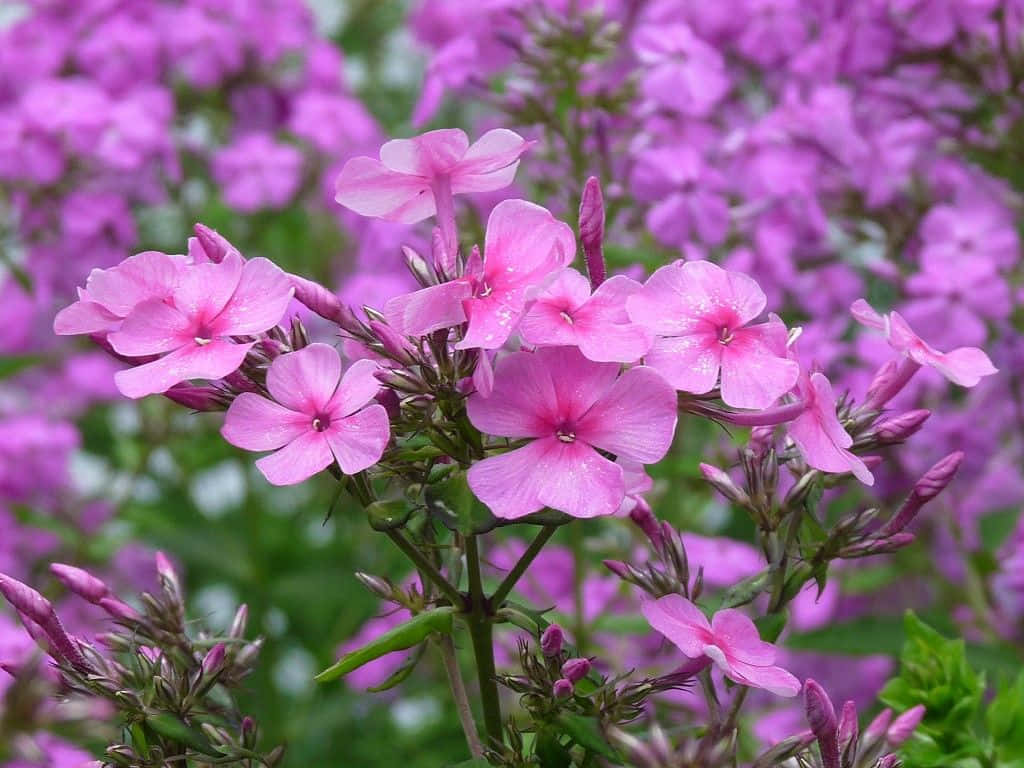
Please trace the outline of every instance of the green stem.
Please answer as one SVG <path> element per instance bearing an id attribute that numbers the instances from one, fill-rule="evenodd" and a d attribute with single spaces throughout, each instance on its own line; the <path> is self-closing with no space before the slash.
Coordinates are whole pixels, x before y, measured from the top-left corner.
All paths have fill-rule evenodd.
<path id="1" fill-rule="evenodd" d="M 385 530 L 386 534 L 423 574 L 429 578 L 456 607 L 460 607 L 464 604 L 463 597 L 460 593 L 443 575 L 432 562 L 401 534 L 393 530 Z"/>
<path id="2" fill-rule="evenodd" d="M 578 656 L 583 656 L 586 643 L 586 623 L 584 613 L 585 554 L 583 550 L 584 542 L 582 527 L 578 524 L 571 526 L 570 539 L 573 558 L 573 576 L 574 632 Z"/>
<path id="3" fill-rule="evenodd" d="M 448 677 L 454 700 L 470 753 L 473 758 L 483 757 L 484 749 L 479 737 L 462 676 L 459 667 L 454 645 L 451 636 L 442 635 L 439 640 L 439 645 L 443 661 Z"/>
<path id="4" fill-rule="evenodd" d="M 514 587 L 523 574 L 553 534 L 557 531 L 557 527 L 549 525 L 543 527 L 541 531 L 534 539 L 491 597 L 491 604 L 496 608 L 500 608 L 505 599 Z"/>
<path id="5" fill-rule="evenodd" d="M 503 732 L 501 711 L 496 679 L 496 673 L 493 649 L 493 627 L 482 585 L 479 554 L 476 535 L 465 538 L 465 549 L 468 571 L 470 599 L 470 612 L 466 617 L 473 647 L 477 670 L 485 728 L 490 741 L 499 745 L 503 743 Z"/>

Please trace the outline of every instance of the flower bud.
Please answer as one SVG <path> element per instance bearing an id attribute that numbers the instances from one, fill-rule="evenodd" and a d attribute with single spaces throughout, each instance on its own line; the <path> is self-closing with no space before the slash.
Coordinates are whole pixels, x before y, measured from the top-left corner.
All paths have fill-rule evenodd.
<path id="1" fill-rule="evenodd" d="M 869 411 L 876 411 L 881 409 L 903 389 L 916 372 L 920 369 L 920 365 L 907 358 L 897 361 L 889 361 L 879 369 L 868 388 L 862 408 Z"/>
<path id="2" fill-rule="evenodd" d="M 432 258 L 436 274 L 443 280 L 450 280 L 456 276 L 456 253 L 454 253 L 445 245 L 444 237 L 439 227 L 435 227 L 432 233 L 431 244 Z"/>
<path id="3" fill-rule="evenodd" d="M 710 484 L 729 501 L 740 506 L 747 506 L 750 502 L 748 495 L 740 489 L 726 472 L 717 467 L 704 463 L 700 463 L 699 467 L 706 481 Z"/>
<path id="4" fill-rule="evenodd" d="M 417 361 L 414 355 L 414 349 L 410 343 L 397 332 L 385 323 L 377 320 L 370 320 L 369 325 L 371 330 L 383 348 L 386 354 L 403 365 L 415 365 Z"/>
<path id="5" fill-rule="evenodd" d="M 649 505 L 641 499 L 637 504 L 629 513 L 630 518 L 648 537 L 656 549 L 660 549 L 663 539 L 663 534 L 659 522 L 653 513 Z"/>
<path id="6" fill-rule="evenodd" d="M 226 647 L 224 643 L 217 643 L 207 652 L 202 661 L 202 670 L 204 675 L 212 675 L 219 671 L 224 662 L 226 655 Z"/>
<path id="7" fill-rule="evenodd" d="M 620 578 L 627 581 L 632 581 L 632 576 L 629 566 L 621 561 L 608 560 L 604 560 L 602 564 Z"/>
<path id="8" fill-rule="evenodd" d="M 884 738 L 893 716 L 893 712 L 890 708 L 886 708 L 879 713 L 866 728 L 863 735 L 865 742 L 872 743 Z"/>
<path id="9" fill-rule="evenodd" d="M 196 386 L 185 384 L 176 384 L 163 393 L 164 397 L 178 404 L 197 412 L 212 412 L 226 410 L 230 403 L 230 398 L 222 391 L 210 386 Z"/>
<path id="10" fill-rule="evenodd" d="M 903 713 L 893 721 L 886 733 L 886 740 L 893 747 L 898 747 L 909 739 L 926 714 L 926 708 L 922 705 L 917 705 Z"/>
<path id="11" fill-rule="evenodd" d="M 880 536 L 886 536 L 900 532 L 909 525 L 926 503 L 942 492 L 956 474 L 964 457 L 963 452 L 956 451 L 943 458 L 929 469 L 916 483 L 910 495 L 880 532 Z"/>
<path id="12" fill-rule="evenodd" d="M 592 175 L 587 181 L 583 190 L 579 212 L 579 226 L 580 238 L 592 287 L 597 288 L 605 279 L 606 271 L 602 249 L 605 220 L 605 214 L 600 181 Z"/>
<path id="13" fill-rule="evenodd" d="M 553 698 L 563 700 L 572 696 L 574 688 L 573 683 L 567 679 L 562 678 L 555 681 L 553 685 L 552 692 Z"/>
<path id="14" fill-rule="evenodd" d="M 889 754 L 880 759 L 877 764 L 877 768 L 897 768 L 902 764 L 897 754 Z"/>
<path id="15" fill-rule="evenodd" d="M 848 700 L 843 705 L 839 719 L 838 730 L 838 736 L 839 748 L 841 752 L 845 753 L 856 740 L 858 735 L 858 720 L 856 706 L 853 701 Z"/>
<path id="16" fill-rule="evenodd" d="M 215 230 L 202 223 L 195 223 L 194 228 L 196 239 L 203 253 L 210 262 L 219 263 L 230 253 L 238 253 L 237 249 L 224 237 Z"/>
<path id="17" fill-rule="evenodd" d="M 408 246 L 402 246 L 401 250 L 404 262 L 415 280 L 424 287 L 436 284 L 437 280 L 433 270 L 424 258 L 414 249 Z"/>
<path id="18" fill-rule="evenodd" d="M 550 624 L 544 631 L 540 639 L 540 647 L 544 656 L 551 657 L 557 656 L 561 653 L 565 638 L 563 629 L 557 624 Z"/>
<path id="19" fill-rule="evenodd" d="M 837 720 L 833 705 L 828 695 L 820 685 L 812 679 L 808 679 L 804 685 L 805 696 L 806 716 L 811 729 L 818 741 L 823 762 L 824 768 L 839 768 L 840 764 L 837 737 Z"/>
<path id="20" fill-rule="evenodd" d="M 591 662 L 586 658 L 574 658 L 566 661 L 561 668 L 561 674 L 572 683 L 574 684 L 584 678 L 589 674 L 591 667 Z"/>
<path id="21" fill-rule="evenodd" d="M 46 650 L 59 660 L 63 660 L 80 671 L 90 672 L 91 670 L 72 638 L 68 635 L 49 601 L 34 589 L 10 577 L 0 574 L 0 593 L 18 612 L 25 622 L 26 628 L 37 641 L 48 641 Z"/>
<path id="22" fill-rule="evenodd" d="M 181 593 L 180 584 L 177 573 L 173 565 L 167 556 L 162 551 L 157 551 L 155 555 L 156 568 L 162 584 L 165 590 L 172 594 L 173 597 L 180 597 Z"/>
<path id="23" fill-rule="evenodd" d="M 892 444 L 905 441 L 919 430 L 932 413 L 924 408 L 910 411 L 884 421 L 875 426 L 874 431 L 875 438 L 882 444 Z"/>
<path id="24" fill-rule="evenodd" d="M 122 621 L 129 622 L 138 620 L 139 616 L 138 612 L 134 608 L 115 597 L 101 598 L 97 603 L 111 617 Z"/>
<path id="25" fill-rule="evenodd" d="M 84 570 L 73 566 L 60 563 L 54 563 L 50 565 L 50 570 L 70 591 L 91 603 L 98 604 L 99 600 L 111 594 L 109 589 L 103 581 Z"/>
<path id="26" fill-rule="evenodd" d="M 247 604 L 241 604 L 237 610 L 232 622 L 228 631 L 228 636 L 232 638 L 241 638 L 244 636 L 248 619 L 248 609 Z"/>

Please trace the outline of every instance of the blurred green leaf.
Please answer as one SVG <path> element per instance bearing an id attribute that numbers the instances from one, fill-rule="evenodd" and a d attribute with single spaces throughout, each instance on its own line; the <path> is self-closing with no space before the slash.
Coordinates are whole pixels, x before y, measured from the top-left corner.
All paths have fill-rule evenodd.
<path id="1" fill-rule="evenodd" d="M 562 713 L 557 720 L 558 724 L 562 726 L 566 732 L 578 745 L 607 759 L 615 764 L 621 764 L 621 758 L 615 750 L 608 744 L 600 730 L 595 719 L 572 713 Z"/>
<path id="2" fill-rule="evenodd" d="M 4 356 L 0 357 L 0 380 L 8 378 L 17 374 L 41 362 L 42 358 L 37 355 L 20 355 L 18 356 Z"/>

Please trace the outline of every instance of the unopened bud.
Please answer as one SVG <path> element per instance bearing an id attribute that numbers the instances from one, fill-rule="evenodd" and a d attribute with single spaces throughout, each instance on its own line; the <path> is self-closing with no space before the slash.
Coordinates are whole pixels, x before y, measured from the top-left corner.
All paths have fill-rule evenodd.
<path id="1" fill-rule="evenodd" d="M 226 657 L 226 647 L 224 643 L 217 643 L 207 652 L 202 661 L 202 670 L 205 675 L 212 675 L 220 669 Z"/>
<path id="2" fill-rule="evenodd" d="M 604 560 L 602 564 L 620 578 L 627 581 L 632 581 L 632 576 L 629 566 L 621 561 L 608 560 Z"/>
<path id="3" fill-rule="evenodd" d="M 204 224 L 196 222 L 194 229 L 197 242 L 208 260 L 215 263 L 220 263 L 230 252 L 238 253 L 237 249 L 224 237 L 220 233 Z"/>
<path id="4" fill-rule="evenodd" d="M 907 412 L 879 423 L 873 430 L 876 438 L 882 444 L 892 444 L 905 441 L 919 430 L 931 415 L 931 411 L 924 409 L 919 409 Z"/>
<path id="5" fill-rule="evenodd" d="M 557 656 L 561 653 L 564 643 L 565 636 L 562 628 L 557 624 L 550 624 L 544 631 L 540 639 L 540 647 L 544 656 L 551 657 Z"/>
<path id="6" fill-rule="evenodd" d="M 298 314 L 291 317 L 290 327 L 289 342 L 292 350 L 297 350 L 307 347 L 311 342 L 308 331 Z M 267 350 L 267 355 L 270 360 L 276 359 L 276 357 L 283 353 L 279 345 L 275 344 L 273 350 Z"/>
<path id="7" fill-rule="evenodd" d="M 901 391 L 921 366 L 906 357 L 899 361 L 889 361 L 879 369 L 868 388 L 863 406 L 864 410 L 873 411 L 880 410 Z"/>
<path id="8" fill-rule="evenodd" d="M 456 276 L 456 253 L 452 252 L 445 244 L 443 235 L 440 228 L 435 227 L 432 233 L 431 244 L 432 258 L 437 275 L 443 280 L 449 280 Z"/>
<path id="9" fill-rule="evenodd" d="M 806 716 L 811 729 L 818 741 L 823 762 L 824 768 L 840 768 L 837 736 L 837 720 L 833 705 L 828 695 L 820 685 L 812 679 L 808 679 L 804 685 L 805 696 Z"/>
<path id="10" fill-rule="evenodd" d="M 746 506 L 750 504 L 750 500 L 747 494 L 739 488 L 727 473 L 719 468 L 705 463 L 700 463 L 699 467 L 706 481 L 710 484 L 729 501 L 740 506 Z"/>
<path id="11" fill-rule="evenodd" d="M 812 733 L 806 732 L 788 738 L 779 742 L 758 757 L 751 766 L 751 768 L 777 768 L 781 765 L 785 765 L 789 759 L 803 751 L 816 740 Z"/>
<path id="12" fill-rule="evenodd" d="M 433 270 L 426 260 L 414 249 L 408 246 L 402 246 L 401 250 L 404 262 L 415 280 L 421 285 L 425 287 L 436 284 L 437 281 Z"/>
<path id="13" fill-rule="evenodd" d="M 886 740 L 892 747 L 898 747 L 907 741 L 912 735 L 926 714 L 926 708 L 922 705 L 916 705 L 903 713 L 893 721 L 887 731 Z"/>
<path id="14" fill-rule="evenodd" d="M 19 581 L 0 573 L 0 593 L 18 612 L 26 621 L 26 627 L 37 641 L 48 640 L 46 651 L 53 653 L 58 660 L 63 660 L 80 671 L 92 671 L 72 639 L 67 633 L 52 607 L 51 603 L 37 591 Z M 42 634 L 41 637 L 33 633 L 33 628 L 29 623 L 36 625 Z"/>
<path id="15" fill-rule="evenodd" d="M 900 768 L 903 764 L 897 754 L 888 754 L 879 760 L 877 764 L 877 768 Z"/>
<path id="16" fill-rule="evenodd" d="M 892 720 L 893 712 L 890 708 L 886 708 L 879 713 L 866 728 L 863 735 L 866 743 L 874 743 L 885 737 L 887 731 Z"/>
<path id="17" fill-rule="evenodd" d="M 169 558 L 162 551 L 157 551 L 155 555 L 156 567 L 158 574 L 165 591 L 170 592 L 172 597 L 180 597 L 181 593 L 181 588 L 177 573 Z"/>
<path id="18" fill-rule="evenodd" d="M 910 495 L 880 532 L 880 536 L 885 536 L 903 531 L 913 520 L 925 504 L 941 493 L 954 477 L 960 466 L 964 457 L 963 452 L 956 451 L 943 458 L 929 469 L 916 483 Z"/>
<path id="19" fill-rule="evenodd" d="M 214 387 L 208 386 L 196 386 L 185 384 L 176 384 L 163 393 L 164 397 L 178 404 L 197 412 L 208 412 L 225 411 L 230 404 L 231 399 L 226 393 Z"/>
<path id="20" fill-rule="evenodd" d="M 663 541 L 663 535 L 659 522 L 646 502 L 640 499 L 637 504 L 629 513 L 630 518 L 647 536 L 655 547 L 659 552 Z"/>
<path id="21" fill-rule="evenodd" d="M 908 546 L 915 541 L 915 535 L 908 532 L 901 532 L 878 538 L 870 538 L 843 548 L 838 553 L 840 558 L 849 559 L 893 552 Z"/>
<path id="22" fill-rule="evenodd" d="M 592 175 L 587 181 L 583 190 L 579 212 L 579 232 L 591 285 L 595 288 L 605 281 L 606 271 L 602 247 L 604 233 L 605 217 L 602 192 L 599 180 Z"/>
<path id="23" fill-rule="evenodd" d="M 417 363 L 414 353 L 414 349 L 410 343 L 386 323 L 372 319 L 369 324 L 371 330 L 386 354 L 403 365 L 413 365 Z"/>
<path id="24" fill-rule="evenodd" d="M 49 566 L 51 571 L 60 582 L 72 592 L 91 603 L 96 604 L 103 598 L 110 594 L 110 590 L 104 582 L 83 569 L 60 563 L 54 563 Z"/>
<path id="25" fill-rule="evenodd" d="M 852 743 L 857 739 L 858 733 L 858 720 L 856 706 L 853 701 L 848 700 L 843 705 L 839 719 L 838 730 L 838 740 L 840 750 L 845 753 Z"/>
<path id="26" fill-rule="evenodd" d="M 356 579 L 367 589 L 372 593 L 381 598 L 386 600 L 390 600 L 394 594 L 393 585 L 386 579 L 368 573 L 356 571 L 355 574 Z"/>
<path id="27" fill-rule="evenodd" d="M 237 610 L 230 627 L 228 631 L 228 636 L 235 639 L 244 637 L 248 619 L 248 609 L 247 604 L 241 604 Z"/>
<path id="28" fill-rule="evenodd" d="M 552 694 L 555 699 L 563 700 L 573 696 L 574 687 L 573 683 L 567 679 L 562 678 L 555 681 L 552 690 Z"/>
<path id="29" fill-rule="evenodd" d="M 574 658 L 566 661 L 561 668 L 561 674 L 572 683 L 574 684 L 587 676 L 591 669 L 591 662 L 586 658 Z"/>
<path id="30" fill-rule="evenodd" d="M 114 597 L 101 598 L 97 603 L 110 616 L 115 619 L 126 622 L 130 622 L 138 620 L 139 616 L 138 612 L 133 608 L 119 599 Z"/>

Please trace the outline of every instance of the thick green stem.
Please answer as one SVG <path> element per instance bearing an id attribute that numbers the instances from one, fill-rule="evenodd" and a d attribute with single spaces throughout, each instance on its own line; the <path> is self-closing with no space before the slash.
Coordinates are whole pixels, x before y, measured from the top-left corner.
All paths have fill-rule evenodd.
<path id="1" fill-rule="evenodd" d="M 485 728 L 490 741 L 496 744 L 503 744 L 503 730 L 493 649 L 493 628 L 487 599 L 484 594 L 481 576 L 479 554 L 476 535 L 467 537 L 465 541 L 470 597 L 470 612 L 466 617 L 473 647 L 477 670 Z"/>
<path id="2" fill-rule="evenodd" d="M 394 530 L 386 530 L 386 534 L 426 577 L 437 586 L 452 603 L 455 607 L 461 607 L 463 603 L 462 595 L 443 575 L 432 562 L 401 534 Z"/>
<path id="3" fill-rule="evenodd" d="M 505 599 L 547 542 L 557 530 L 557 526 L 545 526 L 531 543 L 492 596 L 491 603 L 495 609 L 500 608 Z"/>

